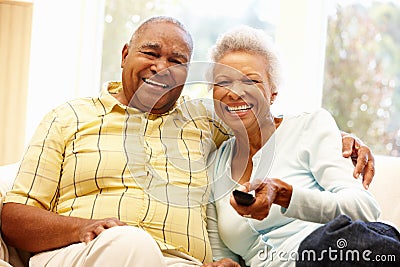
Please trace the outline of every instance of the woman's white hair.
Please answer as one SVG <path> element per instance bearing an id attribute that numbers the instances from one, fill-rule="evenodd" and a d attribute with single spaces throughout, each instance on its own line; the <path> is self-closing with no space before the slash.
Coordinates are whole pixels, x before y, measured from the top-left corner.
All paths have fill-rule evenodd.
<path id="1" fill-rule="evenodd" d="M 261 29 L 256 29 L 246 25 L 241 25 L 226 32 L 219 37 L 215 45 L 210 49 L 210 57 L 212 61 L 217 63 L 219 61 L 228 53 L 232 52 L 241 51 L 261 56 L 265 59 L 268 64 L 266 67 L 269 81 L 271 83 L 272 91 L 276 93 L 282 81 L 281 67 L 281 63 L 278 57 L 278 54 L 271 38 Z"/>

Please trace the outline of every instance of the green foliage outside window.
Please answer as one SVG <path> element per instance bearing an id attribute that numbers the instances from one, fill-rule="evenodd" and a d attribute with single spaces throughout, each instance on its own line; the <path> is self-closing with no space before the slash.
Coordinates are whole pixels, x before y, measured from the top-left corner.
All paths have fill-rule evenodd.
<path id="1" fill-rule="evenodd" d="M 325 68 L 323 99 L 323 106 L 331 112 L 342 130 L 354 133 L 365 141 L 372 149 L 377 154 L 400 156 L 400 7 L 392 3 L 375 3 L 370 6 L 364 6 L 357 4 L 346 6 L 338 6 L 336 14 L 329 18 Z"/>

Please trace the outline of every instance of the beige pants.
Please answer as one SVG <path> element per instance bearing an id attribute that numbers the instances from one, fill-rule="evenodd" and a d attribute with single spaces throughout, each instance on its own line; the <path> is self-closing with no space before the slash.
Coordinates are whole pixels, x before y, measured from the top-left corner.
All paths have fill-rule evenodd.
<path id="1" fill-rule="evenodd" d="M 167 251 L 162 253 L 157 244 L 150 234 L 139 228 L 128 226 L 119 226 L 108 229 L 102 233 L 95 239 L 87 244 L 83 243 L 73 244 L 67 247 L 37 254 L 30 259 L 30 267 L 55 267 L 66 266 L 70 267 L 74 266 L 85 267 L 101 266 L 99 267 L 110 266 L 121 267 L 125 266 L 134 267 L 148 267 L 146 266 L 156 267 L 160 266 L 177 267 L 202 266 L 202 263 L 192 257 L 178 251 Z"/>

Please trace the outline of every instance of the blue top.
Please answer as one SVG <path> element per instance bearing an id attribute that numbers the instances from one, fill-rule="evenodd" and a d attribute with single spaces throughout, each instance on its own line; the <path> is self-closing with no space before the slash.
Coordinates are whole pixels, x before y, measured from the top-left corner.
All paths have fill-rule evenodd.
<path id="1" fill-rule="evenodd" d="M 286 116 L 279 127 L 269 141 L 252 157 L 253 167 L 250 182 L 254 183 L 265 177 L 278 178 L 293 186 L 291 201 L 287 210 L 273 203 L 268 217 L 261 221 L 242 217 L 233 209 L 229 202 L 230 192 L 240 186 L 231 179 L 231 168 L 232 152 L 236 141 L 233 137 L 222 145 L 214 157 L 214 182 L 212 188 L 212 199 L 216 201 L 208 205 L 208 230 L 215 260 L 227 257 L 237 260 L 239 254 L 249 266 L 294 266 L 298 248 L 301 241 L 315 229 L 341 214 L 346 214 L 353 219 L 359 219 L 367 221 L 374 221 L 379 217 L 380 211 L 377 203 L 368 191 L 364 189 L 360 179 L 354 179 L 352 175 L 354 167 L 350 160 L 342 157 L 342 144 L 340 132 L 332 116 L 326 110 L 320 109 L 311 113 L 305 113 L 295 116 Z"/>

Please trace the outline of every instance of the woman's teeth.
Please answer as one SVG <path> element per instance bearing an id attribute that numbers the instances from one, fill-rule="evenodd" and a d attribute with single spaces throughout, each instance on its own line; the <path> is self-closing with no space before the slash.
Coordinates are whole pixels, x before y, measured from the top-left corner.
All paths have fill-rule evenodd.
<path id="1" fill-rule="evenodd" d="M 148 79 L 144 78 L 143 80 L 144 82 L 149 84 L 152 85 L 158 86 L 163 88 L 167 88 L 169 86 L 166 84 L 161 83 Z"/>
<path id="2" fill-rule="evenodd" d="M 233 106 L 228 106 L 226 107 L 227 111 L 232 112 L 243 111 L 251 109 L 253 107 L 252 103 L 251 105 L 247 105 Z"/>

